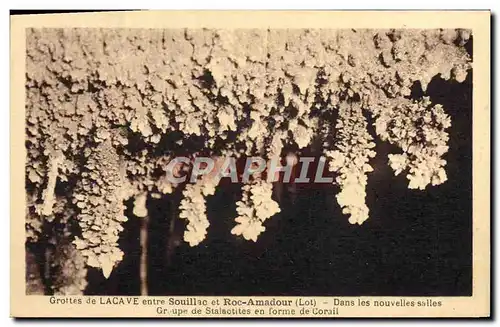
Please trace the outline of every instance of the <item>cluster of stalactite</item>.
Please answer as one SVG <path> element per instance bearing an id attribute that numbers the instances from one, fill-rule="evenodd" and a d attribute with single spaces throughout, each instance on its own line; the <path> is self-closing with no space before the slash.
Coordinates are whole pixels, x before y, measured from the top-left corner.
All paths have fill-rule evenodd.
<path id="1" fill-rule="evenodd" d="M 200 180 L 194 183 L 171 183 L 164 168 L 177 155 L 224 157 L 260 156 L 266 159 L 282 156 L 291 151 L 298 155 L 313 144 L 324 144 L 318 151 L 329 160 L 329 169 L 337 175 L 333 183 L 341 189 L 336 199 L 351 223 L 362 224 L 370 215 L 364 199 L 367 191 L 367 175 L 372 169 L 369 162 L 376 154 L 373 139 L 377 137 L 400 148 L 401 152 L 389 155 L 388 162 L 396 174 L 405 172 L 411 188 L 423 189 L 446 182 L 444 155 L 447 151 L 448 129 L 451 123 L 442 106 L 432 103 L 426 97 L 416 100 L 410 98 L 412 86 L 419 82 L 424 92 L 431 79 L 437 75 L 463 82 L 473 63 L 465 48 L 472 32 L 462 29 L 400 30 L 262 29 L 72 29 L 28 29 L 26 43 L 26 179 L 27 201 L 26 217 L 27 245 L 52 243 L 59 246 L 45 257 L 50 269 L 43 278 L 56 294 L 76 294 L 84 291 L 87 267 L 99 268 L 107 278 L 124 255 L 118 242 L 126 218 L 124 201 L 134 198 L 134 216 L 147 217 L 146 197 L 158 198 L 177 191 L 185 198 L 179 203 L 180 217 L 186 221 L 185 241 L 194 247 L 205 239 L 209 222 L 206 211 L 206 197 L 215 193 L 217 185 Z M 235 226 L 231 232 L 253 242 L 264 229 L 263 223 L 281 210 L 273 195 L 273 184 L 255 176 L 242 185 L 242 198 L 237 204 Z M 43 271 L 29 266 L 27 277 L 34 290 Z M 373 123 L 376 136 L 368 133 L 368 116 Z M 176 169 L 190 170 L 186 164 Z M 61 225 L 65 232 L 57 236 Z M 26 262 L 34 261 L 31 253 Z"/>

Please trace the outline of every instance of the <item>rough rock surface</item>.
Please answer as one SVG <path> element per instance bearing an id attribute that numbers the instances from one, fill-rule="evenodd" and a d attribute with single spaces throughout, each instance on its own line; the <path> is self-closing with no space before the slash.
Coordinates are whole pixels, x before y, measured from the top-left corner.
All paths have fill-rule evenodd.
<path id="1" fill-rule="evenodd" d="M 299 152 L 317 139 L 326 140 L 323 154 L 334 162 L 331 169 L 339 174 L 336 182 L 342 189 L 336 199 L 350 217 L 350 222 L 361 224 L 368 216 L 368 209 L 364 203 L 369 159 L 375 155 L 370 145 L 371 139 L 376 136 L 400 147 L 401 152 L 389 156 L 388 160 L 395 173 L 406 172 L 410 187 L 424 189 L 428 184 L 437 185 L 447 180 L 442 156 L 447 150 L 447 128 L 452 123 L 439 105 L 430 103 L 428 99 L 413 101 L 409 98 L 413 84 L 419 82 L 424 90 L 435 74 L 462 82 L 471 66 L 471 60 L 464 46 L 472 35 L 466 30 L 369 30 L 277 29 L 273 30 L 155 29 L 31 29 L 27 31 L 26 90 L 26 143 L 28 154 L 26 169 L 28 198 L 27 219 L 28 240 L 36 241 L 44 225 L 57 221 L 57 201 L 66 197 L 76 211 L 73 217 L 82 231 L 73 242 L 89 266 L 100 267 L 107 277 L 122 255 L 117 243 L 124 216 L 123 200 L 148 194 L 169 193 L 177 186 L 168 183 L 162 170 L 172 157 L 181 152 L 204 153 L 211 155 L 259 155 L 270 158 L 281 155 L 287 147 Z M 186 241 L 195 246 L 204 238 L 208 220 L 205 216 L 192 219 L 186 214 L 189 224 Z M 191 185 L 184 193 L 183 211 L 188 213 L 190 200 L 210 195 Z M 377 135 L 370 136 L 367 131 L 366 114 L 374 120 Z M 258 188 L 247 186 L 241 203 L 251 209 L 251 198 L 245 194 Z M 263 227 L 259 225 L 258 231 L 244 237 L 255 240 Z M 239 224 L 234 233 L 246 235 Z M 337 164 L 341 161 L 347 163 L 345 171 Z M 261 212 L 259 224 L 269 215 Z M 206 214 L 201 204 L 200 215 Z M 272 207 L 272 216 L 279 208 Z"/>

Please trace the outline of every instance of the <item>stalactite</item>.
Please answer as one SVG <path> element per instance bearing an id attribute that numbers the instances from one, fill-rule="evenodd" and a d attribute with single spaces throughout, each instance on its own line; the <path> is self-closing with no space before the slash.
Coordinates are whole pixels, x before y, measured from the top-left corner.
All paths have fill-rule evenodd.
<path id="1" fill-rule="evenodd" d="M 141 250 L 140 265 L 140 270 L 139 275 L 141 286 L 140 294 L 143 296 L 147 296 L 148 294 L 148 239 L 149 217 L 145 216 L 141 218 L 140 237 L 140 246 Z"/>
<path id="2" fill-rule="evenodd" d="M 343 209 L 343 214 L 350 214 L 349 222 L 352 224 L 362 224 L 368 217 L 369 210 L 365 203 L 367 180 L 367 174 L 373 170 L 369 163 L 369 159 L 374 157 L 376 153 L 373 149 L 375 145 L 372 141 L 372 137 L 367 131 L 367 122 L 358 103 L 353 104 L 341 103 L 339 110 L 339 114 L 336 126 L 337 132 L 337 139 L 335 143 L 335 149 L 326 153 L 327 157 L 331 159 L 329 169 L 339 174 L 335 182 L 340 186 L 341 191 L 336 197 L 339 204 Z"/>
<path id="3" fill-rule="evenodd" d="M 265 220 L 280 212 L 279 204 L 271 199 L 272 193 L 272 183 L 258 179 L 242 186 L 242 199 L 236 203 L 238 216 L 235 220 L 237 224 L 231 231 L 232 234 L 237 235 L 241 235 L 247 240 L 257 241 L 258 236 L 266 229 L 262 224 Z"/>
<path id="4" fill-rule="evenodd" d="M 441 105 L 433 105 L 427 96 L 420 101 L 403 103 L 390 111 L 385 111 L 378 115 L 375 124 L 377 134 L 384 140 L 396 145 L 402 149 L 403 154 L 389 154 L 389 164 L 397 175 L 403 171 L 408 171 L 409 188 L 416 189 L 425 189 L 428 184 L 437 185 L 441 184 L 448 179 L 444 168 L 446 161 L 442 158 L 448 150 L 447 144 L 449 137 L 446 131 L 451 125 L 451 121 Z"/>
<path id="5" fill-rule="evenodd" d="M 188 184 L 183 192 L 184 197 L 180 204 L 180 218 L 188 220 L 188 224 L 184 236 L 184 240 L 192 246 L 198 245 L 202 241 L 205 239 L 209 222 L 206 213 L 206 203 L 205 196 L 212 195 L 215 190 L 213 187 L 200 183 L 194 184 Z"/>
<path id="6" fill-rule="evenodd" d="M 81 238 L 77 237 L 73 242 L 78 250 L 86 257 L 86 261 L 89 266 L 100 268 L 105 277 L 109 277 L 115 264 L 122 259 L 123 253 L 118 246 L 119 233 L 123 230 L 122 223 L 128 220 L 124 215 L 125 207 L 123 203 L 125 199 L 123 187 L 124 169 L 110 141 L 100 144 L 88 153 L 88 159 L 85 165 L 86 170 L 82 174 L 83 178 L 73 196 L 75 204 L 80 210 L 77 217 L 82 233 Z"/>
<path id="7" fill-rule="evenodd" d="M 59 172 L 58 172 L 60 164 L 62 163 L 63 158 L 61 153 L 59 152 L 49 156 L 49 169 L 47 179 L 47 186 L 42 195 L 43 200 L 43 204 L 41 210 L 41 214 L 48 217 L 52 216 L 53 212 L 53 208 L 55 201 L 55 188 Z"/>

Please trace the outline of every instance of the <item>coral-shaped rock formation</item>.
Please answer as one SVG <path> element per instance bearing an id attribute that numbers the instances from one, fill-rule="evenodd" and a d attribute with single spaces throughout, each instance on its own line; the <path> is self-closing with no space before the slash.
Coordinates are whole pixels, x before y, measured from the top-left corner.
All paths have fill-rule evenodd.
<path id="1" fill-rule="evenodd" d="M 217 186 L 200 180 L 186 184 L 169 181 L 167 166 L 178 155 L 218 157 L 233 155 L 237 157 L 258 156 L 269 159 L 310 149 L 326 155 L 341 192 L 335 197 L 352 224 L 362 224 L 369 216 L 364 199 L 367 189 L 367 174 L 371 169 L 369 161 L 375 154 L 372 139 L 376 136 L 399 147 L 402 152 L 389 155 L 388 162 L 397 175 L 405 170 L 411 188 L 423 189 L 446 182 L 444 155 L 447 151 L 448 129 L 451 123 L 442 106 L 427 99 L 410 100 L 411 88 L 418 82 L 424 90 L 435 75 L 463 82 L 472 66 L 465 46 L 471 37 L 471 31 L 460 29 L 399 30 L 331 29 L 141 29 L 45 28 L 26 30 L 26 186 L 28 207 L 26 211 L 27 242 L 37 242 L 45 227 L 57 221 L 57 202 L 64 198 L 73 204 L 74 214 L 71 218 L 80 231 L 72 233 L 74 249 L 61 256 L 74 261 L 76 250 L 84 259 L 87 266 L 99 268 L 107 278 L 124 254 L 117 243 L 125 220 L 125 200 L 134 197 L 134 216 L 147 216 L 146 196 L 157 198 L 178 191 L 185 197 L 180 203 L 181 217 L 188 222 L 184 240 L 194 247 L 205 239 L 208 224 L 205 197 L 214 193 Z M 254 241 L 264 229 L 264 221 L 281 210 L 272 198 L 273 184 L 256 178 L 243 186 L 243 196 L 237 205 L 237 224 L 232 233 Z M 177 166 L 175 174 L 182 176 L 193 167 L 187 164 Z M 367 129 L 367 116 L 374 120 L 376 135 L 370 135 Z M 82 267 L 80 262 L 70 267 Z"/>
<path id="2" fill-rule="evenodd" d="M 125 176 L 124 169 L 110 141 L 102 143 L 88 153 L 88 160 L 82 173 L 82 178 L 74 196 L 74 201 L 80 211 L 76 217 L 81 228 L 82 232 L 81 238 L 77 237 L 73 242 L 87 260 L 89 266 L 101 268 L 105 277 L 109 276 L 115 264 L 122 259 L 123 253 L 118 246 L 119 233 L 123 230 L 122 223 L 128 220 L 125 214 L 123 182 Z"/>
<path id="3" fill-rule="evenodd" d="M 247 240 L 257 241 L 257 239 L 261 232 L 265 231 L 265 228 L 262 224 L 265 220 L 280 212 L 280 209 L 278 203 L 271 199 L 272 195 L 272 183 L 258 179 L 242 187 L 242 199 L 236 203 L 238 216 L 234 221 L 238 223 L 231 231 L 232 234 L 237 235 L 241 235 Z"/>
<path id="4" fill-rule="evenodd" d="M 338 173 L 336 181 L 342 191 L 336 196 L 339 204 L 343 209 L 343 214 L 350 214 L 349 222 L 353 224 L 362 224 L 368 217 L 369 210 L 365 203 L 367 180 L 367 173 L 373 171 L 372 167 L 369 164 L 369 159 L 377 155 L 373 149 L 375 146 L 370 135 L 367 130 L 367 123 L 358 104 L 342 104 L 339 108 L 339 115 L 337 123 L 335 127 L 338 135 L 335 144 L 335 150 L 329 151 L 325 155 L 330 158 L 329 170 Z"/>
<path id="5" fill-rule="evenodd" d="M 409 102 L 397 106 L 391 111 L 384 111 L 376 118 L 376 132 L 381 138 L 395 144 L 403 150 L 403 154 L 389 154 L 389 163 L 397 175 L 404 170 L 408 170 L 409 188 L 425 189 L 428 184 L 438 185 L 448 180 L 444 168 L 446 162 L 442 157 L 448 150 L 447 142 L 449 137 L 446 131 L 451 125 L 451 120 L 445 113 L 441 105 L 433 105 L 425 96 L 422 101 L 413 103 Z"/>

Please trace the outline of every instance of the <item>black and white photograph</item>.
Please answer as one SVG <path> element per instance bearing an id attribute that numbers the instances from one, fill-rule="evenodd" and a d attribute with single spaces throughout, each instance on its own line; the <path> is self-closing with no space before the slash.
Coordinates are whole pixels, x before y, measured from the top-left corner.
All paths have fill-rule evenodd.
<path id="1" fill-rule="evenodd" d="M 114 305 L 124 297 L 148 297 L 166 300 L 163 310 L 151 308 L 151 314 L 172 315 L 170 304 L 189 307 L 208 295 L 222 300 L 203 313 L 209 316 L 231 313 L 232 297 L 246 297 L 243 305 L 265 304 L 278 309 L 267 314 L 296 315 L 285 299 L 300 297 L 330 297 L 333 304 L 315 315 L 335 316 L 345 306 L 360 305 L 356 297 L 374 297 L 366 302 L 372 307 L 386 308 L 395 305 L 386 297 L 404 297 L 403 306 L 439 309 L 449 297 L 472 298 L 474 286 L 473 145 L 473 117 L 476 65 L 475 31 L 469 25 L 450 27 L 339 28 L 299 26 L 293 27 L 115 27 L 28 27 L 24 29 L 24 82 L 23 149 L 24 212 L 12 219 L 24 220 L 25 296 L 44 295 L 52 304 L 87 295 Z"/>

